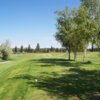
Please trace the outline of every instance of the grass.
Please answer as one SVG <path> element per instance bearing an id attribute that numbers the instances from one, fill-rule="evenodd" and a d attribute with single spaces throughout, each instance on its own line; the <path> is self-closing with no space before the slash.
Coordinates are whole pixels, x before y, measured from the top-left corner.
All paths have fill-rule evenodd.
<path id="1" fill-rule="evenodd" d="M 100 58 L 98 57 L 98 53 L 87 53 L 87 55 L 84 62 L 83 63 L 82 54 L 78 54 L 78 57 L 76 62 L 73 61 L 73 60 L 69 62 L 66 58 L 67 58 L 67 54 L 65 53 L 51 53 L 43 54 L 45 53 L 41 53 L 39 54 L 32 54 L 12 55 L 11 61 L 6 63 L 1 63 L 0 61 L 0 100 L 100 100 Z"/>

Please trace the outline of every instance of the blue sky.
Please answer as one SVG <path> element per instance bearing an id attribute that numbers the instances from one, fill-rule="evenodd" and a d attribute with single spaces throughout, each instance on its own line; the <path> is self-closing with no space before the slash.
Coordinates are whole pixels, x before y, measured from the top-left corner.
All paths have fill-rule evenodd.
<path id="1" fill-rule="evenodd" d="M 11 41 L 13 48 L 15 45 L 19 46 L 23 44 L 25 47 L 29 44 L 31 44 L 32 47 L 35 47 L 37 43 L 40 43 L 40 46 L 43 47 L 49 47 L 53 46 L 56 47 L 60 47 L 60 44 L 55 40 L 54 35 L 56 31 L 56 15 L 53 13 L 57 10 L 60 10 L 66 8 L 64 7 L 68 6 L 71 8 L 75 8 L 79 6 L 80 4 L 80 0 L 0 0 L 0 43 L 8 39 L 9 40 Z"/>

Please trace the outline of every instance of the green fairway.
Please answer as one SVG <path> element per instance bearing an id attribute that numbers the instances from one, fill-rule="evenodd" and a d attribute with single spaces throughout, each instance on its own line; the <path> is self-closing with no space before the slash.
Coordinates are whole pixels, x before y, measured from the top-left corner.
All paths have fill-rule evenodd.
<path id="1" fill-rule="evenodd" d="M 0 61 L 0 100 L 100 100 L 100 59 L 98 55 L 98 53 L 87 53 L 87 55 L 83 63 L 82 55 L 81 53 L 79 54 L 76 62 L 72 61 L 69 62 L 67 59 L 67 54 L 65 53 L 37 53 L 35 54 L 26 54 L 12 55 L 11 60 L 6 62 L 4 62 Z"/>

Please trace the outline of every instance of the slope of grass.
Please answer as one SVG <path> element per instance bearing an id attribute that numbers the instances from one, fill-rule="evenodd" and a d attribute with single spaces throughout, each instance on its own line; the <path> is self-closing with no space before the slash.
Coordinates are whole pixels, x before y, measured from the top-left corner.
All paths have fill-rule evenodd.
<path id="1" fill-rule="evenodd" d="M 51 53 L 43 54 L 30 54 L 16 55 L 12 55 L 12 60 L 9 62 L 0 64 L 0 100 L 100 100 L 100 58 L 98 57 L 98 53 L 87 53 L 87 55 L 85 59 L 85 63 L 84 61 L 83 63 L 82 54 L 79 54 L 76 62 L 73 61 L 73 60 L 69 62 L 66 58 L 67 58 L 67 54 L 65 53 L 59 54 L 61 53 Z"/>

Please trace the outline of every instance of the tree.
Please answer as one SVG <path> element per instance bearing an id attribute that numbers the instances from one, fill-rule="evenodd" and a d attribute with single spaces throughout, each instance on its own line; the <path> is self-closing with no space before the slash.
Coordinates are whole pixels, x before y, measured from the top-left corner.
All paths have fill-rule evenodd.
<path id="1" fill-rule="evenodd" d="M 16 45 L 14 49 L 13 48 L 14 53 L 18 53 L 18 49 Z"/>
<path id="2" fill-rule="evenodd" d="M 96 39 L 96 44 L 100 52 L 100 12 L 97 20 L 97 26 Z"/>
<path id="3" fill-rule="evenodd" d="M 26 52 L 28 52 L 28 48 L 24 48 L 24 52 L 28 53 Z"/>
<path id="4" fill-rule="evenodd" d="M 56 39 L 60 42 L 61 42 L 62 45 L 67 48 L 69 55 L 69 61 L 70 59 L 70 52 L 73 51 L 74 53 L 74 60 L 76 60 L 76 57 L 77 51 L 82 51 L 88 47 L 86 46 L 90 43 L 89 42 L 91 39 L 96 30 L 96 24 L 95 20 L 94 20 L 91 18 L 88 10 L 87 7 L 86 7 L 82 5 L 77 9 L 79 10 L 69 10 L 68 8 L 64 10 L 60 11 L 57 11 L 58 16 L 57 21 L 57 27 L 58 31 L 55 36 L 56 36 Z"/>
<path id="5" fill-rule="evenodd" d="M 90 17 L 98 23 L 98 18 L 100 15 L 100 0 L 81 0 L 83 6 L 84 4 L 85 8 L 86 6 L 89 12 Z M 93 35 L 91 39 L 92 45 L 92 52 L 94 48 L 94 44 L 96 44 L 97 36 L 96 30 L 92 35 Z M 99 15 L 99 16 L 98 17 L 98 15 Z M 99 23 L 100 23 L 100 22 L 99 21 Z M 98 27 L 98 26 L 97 25 L 97 27 Z"/>
<path id="6" fill-rule="evenodd" d="M 9 40 L 6 40 L 5 42 L 0 45 L 0 50 L 2 55 L 2 59 L 5 60 L 7 60 L 12 52 L 11 44 Z"/>
<path id="7" fill-rule="evenodd" d="M 55 48 L 52 46 L 51 45 L 50 51 L 53 52 L 55 51 Z"/>
<path id="8" fill-rule="evenodd" d="M 97 28 L 96 26 L 97 29 L 96 34 L 96 44 L 100 52 L 100 2 L 99 0 L 99 4 L 96 14 L 97 14 L 96 19 Z"/>
<path id="9" fill-rule="evenodd" d="M 94 20 L 90 17 L 88 9 L 84 6 L 83 5 L 79 7 L 79 8 L 75 13 L 73 18 L 74 20 L 74 31 L 72 37 L 72 44 L 74 52 L 74 56 L 75 58 L 73 59 L 76 59 L 75 55 L 76 57 L 76 52 L 81 50 L 82 52 L 83 50 L 86 51 L 85 49 L 86 49 L 89 43 L 89 42 L 91 39 L 96 30 L 96 24 Z"/>
<path id="10" fill-rule="evenodd" d="M 2 54 L 2 60 L 8 60 L 9 54 L 6 50 L 3 49 L 1 52 Z"/>
<path id="11" fill-rule="evenodd" d="M 24 50 L 23 45 L 21 45 L 20 50 L 20 51 L 22 54 Z"/>
<path id="12" fill-rule="evenodd" d="M 96 39 L 96 44 L 98 48 L 99 52 L 100 50 L 100 30 L 97 34 L 97 39 L 96 37 L 97 41 Z"/>
<path id="13" fill-rule="evenodd" d="M 66 47 L 66 48 L 68 51 L 68 59 L 70 60 L 71 46 L 72 45 L 70 41 L 72 39 L 70 38 L 72 34 L 71 29 L 72 31 L 72 24 L 71 11 L 67 6 L 65 9 L 60 11 L 56 11 L 57 17 L 58 15 L 57 20 L 57 30 L 58 30 L 55 35 L 56 40 L 60 42 L 62 45 L 62 46 Z"/>
<path id="14" fill-rule="evenodd" d="M 31 51 L 31 47 L 32 46 L 28 45 L 27 52 L 30 53 L 31 53 L 32 49 Z"/>
<path id="15" fill-rule="evenodd" d="M 36 49 L 36 52 L 39 52 L 40 51 L 40 47 L 39 43 L 37 43 L 36 47 L 35 51 Z"/>

